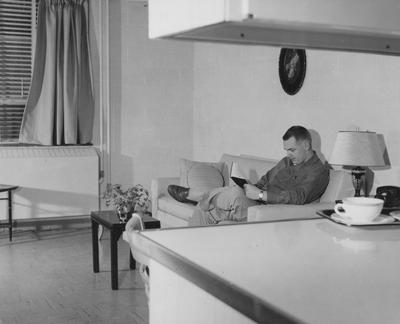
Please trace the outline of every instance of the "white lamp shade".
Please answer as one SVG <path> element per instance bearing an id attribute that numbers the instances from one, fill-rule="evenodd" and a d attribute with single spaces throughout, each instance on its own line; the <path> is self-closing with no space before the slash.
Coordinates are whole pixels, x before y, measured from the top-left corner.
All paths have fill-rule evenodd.
<path id="1" fill-rule="evenodd" d="M 359 166 L 383 166 L 385 165 L 382 152 L 379 145 L 378 138 L 375 132 L 347 131 L 338 132 L 330 160 L 330 164 L 336 165 Z"/>

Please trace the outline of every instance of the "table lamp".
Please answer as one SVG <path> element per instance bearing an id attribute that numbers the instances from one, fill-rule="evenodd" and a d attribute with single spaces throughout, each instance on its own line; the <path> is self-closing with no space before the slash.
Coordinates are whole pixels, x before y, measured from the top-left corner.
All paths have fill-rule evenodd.
<path id="1" fill-rule="evenodd" d="M 353 185 L 355 189 L 355 197 L 359 197 L 362 184 L 364 181 L 365 169 L 362 167 L 367 167 L 384 166 L 385 164 L 383 157 L 383 154 L 380 148 L 377 135 L 375 132 L 363 131 L 339 131 L 336 139 L 331 157 L 329 162 L 333 165 L 351 166 L 353 168 L 351 173 Z"/>

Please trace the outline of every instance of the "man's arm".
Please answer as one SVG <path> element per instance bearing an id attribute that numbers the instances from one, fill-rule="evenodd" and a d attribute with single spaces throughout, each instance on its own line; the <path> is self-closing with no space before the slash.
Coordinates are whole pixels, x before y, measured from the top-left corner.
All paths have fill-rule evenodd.
<path id="1" fill-rule="evenodd" d="M 260 179 L 255 185 L 245 184 L 243 188 L 245 192 L 246 197 L 250 199 L 255 200 L 267 202 L 268 198 L 267 197 L 267 192 L 266 188 L 267 188 L 269 183 L 276 175 L 279 171 L 287 166 L 287 159 L 284 157 L 272 168 L 263 176 Z"/>
<path id="2" fill-rule="evenodd" d="M 292 188 L 281 188 L 277 186 L 270 185 L 267 189 L 267 203 L 280 204 L 304 204 L 309 203 L 316 200 L 321 197 L 325 190 L 329 182 L 329 170 L 325 168 L 320 168 L 317 172 L 313 172 L 305 179 L 303 181 L 300 185 Z"/>
<path id="3" fill-rule="evenodd" d="M 286 167 L 288 162 L 286 158 L 283 158 L 272 168 L 263 176 L 260 179 L 255 185 L 258 188 L 262 190 L 267 187 L 267 186 L 280 170 Z"/>
<path id="4" fill-rule="evenodd" d="M 276 178 L 275 178 L 279 171 L 285 172 L 286 164 L 287 164 L 284 158 L 273 168 L 254 186 L 247 185 L 245 188 L 245 192 L 247 197 L 254 200 L 262 200 L 271 204 L 305 204 L 317 200 L 324 192 L 329 182 L 329 171 L 325 166 L 321 165 L 310 167 L 305 170 L 307 176 L 299 183 L 293 183 L 284 176 L 282 180 L 280 175 Z M 263 191 L 262 199 L 260 199 L 260 191 Z"/>
<path id="5" fill-rule="evenodd" d="M 245 184 L 243 188 L 244 188 L 245 193 L 246 197 L 253 200 L 266 201 L 267 201 L 267 191 L 263 190 L 259 188 L 254 185 L 249 184 Z"/>

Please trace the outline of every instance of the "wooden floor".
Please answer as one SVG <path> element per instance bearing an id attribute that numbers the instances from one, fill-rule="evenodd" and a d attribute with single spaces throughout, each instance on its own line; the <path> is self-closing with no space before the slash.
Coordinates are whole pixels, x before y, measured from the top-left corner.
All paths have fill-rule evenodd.
<path id="1" fill-rule="evenodd" d="M 13 243 L 8 241 L 8 230 L 0 228 L 0 324 L 19 323 L 23 324 L 68 323 L 148 323 L 148 307 L 143 283 L 137 271 L 129 270 L 129 246 L 121 237 L 119 244 L 119 290 L 111 291 L 110 268 L 109 241 L 108 233 L 106 230 L 99 245 L 100 263 L 100 273 L 94 274 L 92 268 L 92 256 L 91 231 L 88 225 L 80 228 L 70 229 L 44 230 L 14 229 Z"/>

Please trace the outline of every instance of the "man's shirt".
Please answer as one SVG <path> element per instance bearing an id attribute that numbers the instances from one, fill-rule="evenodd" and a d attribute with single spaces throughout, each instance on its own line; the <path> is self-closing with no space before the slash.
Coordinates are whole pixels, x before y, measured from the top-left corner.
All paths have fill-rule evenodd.
<path id="1" fill-rule="evenodd" d="M 304 204 L 312 202 L 320 198 L 324 192 L 329 182 L 329 170 L 327 166 L 323 164 L 314 151 L 313 156 L 308 160 L 298 165 L 294 165 L 288 157 L 283 158 L 277 165 L 270 170 L 257 182 L 256 186 L 262 190 L 267 191 L 267 203 L 278 204 Z"/>

